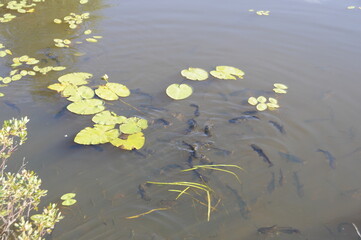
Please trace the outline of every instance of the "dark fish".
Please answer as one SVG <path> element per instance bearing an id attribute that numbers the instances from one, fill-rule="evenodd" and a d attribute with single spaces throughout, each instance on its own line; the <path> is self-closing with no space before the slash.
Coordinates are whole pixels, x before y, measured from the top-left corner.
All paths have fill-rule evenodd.
<path id="1" fill-rule="evenodd" d="M 154 124 L 159 124 L 164 126 L 168 126 L 172 124 L 168 121 L 162 118 L 160 118 L 155 120 L 154 119 Z"/>
<path id="2" fill-rule="evenodd" d="M 194 130 L 197 126 L 198 125 L 196 121 L 194 119 L 190 119 L 187 121 L 188 127 L 186 131 L 188 133 L 189 133 Z"/>
<path id="3" fill-rule="evenodd" d="M 195 176 L 198 178 L 203 182 L 206 182 L 204 183 L 208 182 L 208 178 L 206 177 L 202 174 L 196 169 L 191 171 L 195 174 Z M 193 168 L 194 167 L 193 162 L 193 157 L 191 156 L 190 155 L 187 161 L 188 166 L 191 168 Z"/>
<path id="4" fill-rule="evenodd" d="M 212 135 L 211 130 L 210 132 L 211 126 L 207 125 L 204 127 L 204 133 L 207 137 L 211 137 Z"/>
<path id="5" fill-rule="evenodd" d="M 46 51 L 45 56 L 52 60 L 56 62 L 57 66 L 60 66 L 61 64 L 58 58 L 58 56 L 57 56 L 53 53 L 49 52 L 50 50 L 51 49 L 47 49 L 47 53 Z"/>
<path id="6" fill-rule="evenodd" d="M 288 161 L 296 163 L 303 163 L 304 161 L 298 157 L 294 155 L 287 153 L 282 152 L 278 152 L 280 156 Z"/>
<path id="7" fill-rule="evenodd" d="M 59 119 L 65 115 L 68 111 L 67 109 L 67 105 L 65 106 L 59 111 L 54 115 L 54 119 Z"/>
<path id="8" fill-rule="evenodd" d="M 284 178 L 282 170 L 280 168 L 279 173 L 279 181 L 278 179 L 279 186 L 283 186 Z"/>
<path id="9" fill-rule="evenodd" d="M 238 120 L 259 120 L 259 117 L 251 115 L 244 115 L 242 116 L 230 119 L 229 122 L 230 123 L 236 123 L 240 121 Z"/>
<path id="10" fill-rule="evenodd" d="M 194 114 L 196 118 L 197 117 L 200 116 L 199 107 L 198 105 L 194 104 L 190 104 L 190 106 L 195 108 Z"/>
<path id="11" fill-rule="evenodd" d="M 142 184 L 139 184 L 138 188 L 138 192 L 143 200 L 148 201 L 152 200 L 151 199 L 147 193 L 146 191 L 147 185 L 146 183 Z"/>
<path id="12" fill-rule="evenodd" d="M 195 158 L 198 158 L 199 157 L 197 152 L 198 148 L 198 145 L 194 144 L 194 145 L 188 143 L 184 141 L 182 141 L 183 144 L 187 146 L 190 150 L 191 156 Z"/>
<path id="13" fill-rule="evenodd" d="M 276 122 L 271 120 L 269 120 L 269 123 L 275 127 L 280 133 L 284 134 L 286 133 L 283 126 Z"/>
<path id="14" fill-rule="evenodd" d="M 240 195 L 237 190 L 233 188 L 228 185 L 225 186 L 233 193 L 233 195 L 236 197 L 237 201 L 241 214 L 241 216 L 245 219 L 249 219 L 250 215 L 250 211 L 248 206 L 247 205 L 247 204 Z"/>
<path id="15" fill-rule="evenodd" d="M 301 199 L 304 195 L 303 186 L 300 182 L 297 172 L 293 172 L 293 178 L 295 187 L 296 185 L 297 194 Z"/>
<path id="16" fill-rule="evenodd" d="M 328 151 L 320 149 L 317 150 L 318 152 L 322 152 L 328 160 L 329 162 L 329 166 L 333 169 L 335 169 L 335 157 Z"/>
<path id="17" fill-rule="evenodd" d="M 245 111 L 241 113 L 244 115 L 254 115 L 258 113 L 258 111 L 254 110 L 248 110 L 250 111 Z"/>
<path id="18" fill-rule="evenodd" d="M 272 194 L 271 193 L 275 190 L 275 174 L 276 173 L 272 172 L 272 176 L 270 181 L 267 186 L 267 189 L 268 193 Z"/>
<path id="19" fill-rule="evenodd" d="M 272 235 L 278 235 L 279 233 L 292 234 L 299 234 L 301 233 L 300 230 L 290 227 L 279 227 L 276 225 L 274 225 L 270 227 L 263 227 L 258 229 L 257 232 L 261 234 Z"/>
<path id="20" fill-rule="evenodd" d="M 268 163 L 270 168 L 271 166 L 272 168 L 273 164 L 263 151 L 260 147 L 255 144 L 252 144 L 250 145 L 254 151 L 258 153 L 259 156 L 263 158 L 264 162 Z"/>
<path id="21" fill-rule="evenodd" d="M 15 104 L 7 100 L 4 100 L 3 103 L 14 110 L 16 110 L 20 115 L 21 111 L 20 108 Z"/>

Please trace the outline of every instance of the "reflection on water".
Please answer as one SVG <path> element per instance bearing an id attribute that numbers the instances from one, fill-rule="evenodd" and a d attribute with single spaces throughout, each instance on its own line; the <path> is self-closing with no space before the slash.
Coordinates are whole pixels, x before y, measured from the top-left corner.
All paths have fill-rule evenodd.
<path id="1" fill-rule="evenodd" d="M 0 42 L 12 50 L 15 56 L 28 55 L 55 65 L 57 63 L 46 55 L 54 55 L 67 70 L 14 82 L 1 90 L 7 97 L 0 99 L 0 121 L 27 114 L 31 120 L 29 127 L 29 142 L 14 155 L 18 160 L 25 156 L 29 162 L 28 168 L 36 170 L 44 181 L 44 188 L 49 189 L 47 201 L 55 201 L 65 192 L 76 192 L 78 204 L 65 211 L 66 219 L 59 223 L 52 235 L 54 239 L 357 239 L 357 234 L 351 223 L 361 226 L 358 214 L 361 199 L 360 178 L 360 109 L 358 104 L 361 48 L 359 43 L 361 11 L 347 11 L 347 3 L 336 1 L 290 1 L 276 0 L 271 2 L 230 0 L 223 3 L 216 1 L 106 1 L 94 0 L 82 6 L 76 2 L 48 0 L 37 7 L 35 12 L 0 26 Z M 126 85 L 133 91 L 127 102 L 140 109 L 142 114 L 125 105 L 113 104 L 109 108 L 119 114 L 144 117 L 152 123 L 145 133 L 147 141 L 145 147 L 137 152 L 124 152 L 107 145 L 96 147 L 77 146 L 73 142 L 74 135 L 91 122 L 90 117 L 78 116 L 63 110 L 68 102 L 46 88 L 62 74 L 75 71 L 90 72 L 98 78 L 106 73 L 112 80 Z M 246 170 L 239 174 L 241 185 L 232 175 L 215 171 L 200 171 L 215 192 L 213 205 L 220 201 L 207 223 L 207 208 L 186 195 L 174 202 L 176 194 L 161 186 L 150 186 L 145 189 L 149 197 L 145 201 L 139 193 L 139 185 L 149 181 L 199 181 L 199 176 L 193 172 L 179 172 L 189 166 L 189 157 L 192 151 L 185 143 L 195 146 L 199 156 L 192 159 L 195 165 L 205 158 L 216 164 L 237 164 Z M 163 93 L 168 84 L 184 82 L 179 71 L 189 67 L 200 67 L 211 71 L 216 65 L 230 65 L 245 70 L 245 80 L 191 82 L 195 92 L 190 98 L 180 101 L 172 101 Z M 290 86 L 288 93 L 279 97 L 280 111 L 250 112 L 255 109 L 246 102 L 250 96 L 273 96 L 272 88 L 276 81 Z M 68 38 L 75 42 L 86 29 L 92 29 L 94 34 L 105 36 L 99 43 L 86 43 L 72 46 L 67 49 L 53 47 L 53 38 Z M 91 12 L 91 18 L 78 29 L 72 30 L 53 23 L 53 18 L 61 18 L 72 12 L 79 14 L 85 11 Z M 124 219 L 171 203 L 171 210 L 155 212 L 132 220 Z M 8 75 L 11 58 L 1 58 L 0 75 Z M 248 9 L 270 10 L 270 16 L 257 16 Z M 258 148 L 273 164 L 267 163 Z M 189 131 L 191 121 L 196 121 L 193 129 Z"/>

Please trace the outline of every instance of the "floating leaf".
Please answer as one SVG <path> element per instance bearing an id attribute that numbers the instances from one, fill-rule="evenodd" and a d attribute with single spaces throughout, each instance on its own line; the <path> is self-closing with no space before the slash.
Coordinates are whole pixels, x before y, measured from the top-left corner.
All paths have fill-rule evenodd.
<path id="1" fill-rule="evenodd" d="M 232 75 L 234 75 L 242 79 L 243 79 L 243 77 L 245 73 L 241 70 L 237 68 L 230 66 L 217 66 L 216 69 L 217 72 L 221 72 L 226 73 Z"/>
<path id="2" fill-rule="evenodd" d="M 94 145 L 107 143 L 115 139 L 119 136 L 119 131 L 118 129 L 114 129 L 114 125 L 96 125 L 93 127 L 87 127 L 79 132 L 76 136 L 74 140 L 76 143 L 84 145 Z"/>
<path id="3" fill-rule="evenodd" d="M 285 90 L 289 88 L 285 85 L 280 83 L 276 83 L 275 82 L 274 87 L 277 88 Z"/>
<path id="4" fill-rule="evenodd" d="M 119 129 L 122 133 L 127 134 L 133 134 L 139 132 L 148 127 L 147 120 L 135 117 L 130 117 L 132 118 L 125 119 L 123 123 L 119 126 Z"/>
<path id="5" fill-rule="evenodd" d="M 128 136 L 127 139 L 123 139 L 117 138 L 109 142 L 113 145 L 122 149 L 127 150 L 140 149 L 144 146 L 145 140 L 144 136 L 142 132 L 139 132 Z"/>
<path id="6" fill-rule="evenodd" d="M 70 83 L 76 85 L 81 85 L 89 83 L 85 80 L 91 78 L 93 75 L 89 73 L 81 72 L 74 72 L 76 73 L 72 73 L 66 74 L 58 78 L 58 81 L 62 83 L 66 83 L 64 82 Z M 36 71 L 35 68 L 34 70 Z"/>
<path id="7" fill-rule="evenodd" d="M 73 205 L 78 201 L 74 199 L 68 199 L 62 202 L 63 207 L 64 206 L 69 206 Z"/>
<path id="8" fill-rule="evenodd" d="M 80 0 L 80 4 L 84 4 L 88 3 L 88 0 Z"/>
<path id="9" fill-rule="evenodd" d="M 278 102 L 278 100 L 274 98 L 271 97 L 268 99 L 270 103 L 277 104 Z"/>
<path id="10" fill-rule="evenodd" d="M 261 103 L 265 103 L 267 101 L 266 97 L 262 96 L 259 96 L 257 99 L 258 102 Z"/>
<path id="11" fill-rule="evenodd" d="M 113 112 L 106 110 L 107 111 L 103 111 L 95 115 L 92 119 L 92 121 L 98 124 L 107 125 L 111 125 L 120 124 L 124 122 L 127 118 L 123 116 L 119 116 Z"/>
<path id="12" fill-rule="evenodd" d="M 119 97 L 126 97 L 130 95 L 130 90 L 124 85 L 117 83 L 109 83 L 109 82 L 104 85 L 99 86 L 98 89 L 95 90 L 95 92 L 100 98 L 111 101 L 113 100 L 117 100 L 119 95 Z"/>
<path id="13" fill-rule="evenodd" d="M 61 196 L 61 200 L 65 200 L 74 198 L 76 195 L 76 193 L 67 193 Z"/>
<path id="14" fill-rule="evenodd" d="M 54 90 L 58 92 L 62 92 L 69 84 L 65 83 L 54 83 L 56 84 L 52 84 L 47 87 L 49 89 Z"/>
<path id="15" fill-rule="evenodd" d="M 248 103 L 252 105 L 257 105 L 258 104 L 258 100 L 254 97 L 250 97 L 248 100 Z"/>
<path id="16" fill-rule="evenodd" d="M 259 103 L 256 107 L 258 111 L 263 111 L 267 109 L 267 105 L 264 103 Z"/>
<path id="17" fill-rule="evenodd" d="M 193 90 L 192 87 L 186 84 L 172 84 L 166 88 L 166 94 L 171 98 L 176 100 L 180 100 L 184 99 L 188 97 L 192 94 Z"/>
<path id="18" fill-rule="evenodd" d="M 75 87 L 75 93 L 71 94 L 71 95 L 68 99 L 69 101 L 73 101 L 74 102 L 79 101 L 85 99 L 90 99 L 94 97 L 94 90 L 87 86 L 80 86 L 79 88 Z M 63 93 L 64 95 L 64 93 L 67 88 L 66 88 Z"/>
<path id="19" fill-rule="evenodd" d="M 272 90 L 276 93 L 284 94 L 288 92 L 287 91 L 283 89 L 275 88 Z"/>
<path id="20" fill-rule="evenodd" d="M 54 19 L 54 23 L 59 24 L 63 23 L 62 22 L 62 20 L 60 19 Z"/>
<path id="21" fill-rule="evenodd" d="M 83 32 L 85 33 L 83 34 L 88 35 L 92 33 L 92 30 L 87 30 Z"/>
<path id="22" fill-rule="evenodd" d="M 70 111 L 77 114 L 85 115 L 89 115 L 97 113 L 102 111 L 106 108 L 102 105 L 105 103 L 101 100 L 97 99 L 85 99 L 87 100 L 83 100 L 76 102 L 74 102 L 68 105 L 67 108 Z"/>
<path id="23" fill-rule="evenodd" d="M 0 97 L 6 96 L 4 94 L 0 92 Z"/>
<path id="24" fill-rule="evenodd" d="M 236 80 L 236 78 L 230 74 L 220 71 L 211 71 L 210 74 L 214 77 L 219 79 L 232 80 Z"/>
<path id="25" fill-rule="evenodd" d="M 53 71 L 61 71 L 66 69 L 66 67 L 62 66 L 55 66 L 57 67 L 53 67 Z"/>
<path id="26" fill-rule="evenodd" d="M 88 42 L 92 42 L 93 43 L 98 42 L 98 40 L 93 38 L 86 38 L 88 39 L 84 39 Z"/>
<path id="27" fill-rule="evenodd" d="M 182 76 L 190 80 L 195 80 L 202 81 L 207 79 L 209 75 L 208 76 L 208 72 L 203 69 L 199 68 L 187 68 L 189 69 L 182 70 L 181 73 Z"/>

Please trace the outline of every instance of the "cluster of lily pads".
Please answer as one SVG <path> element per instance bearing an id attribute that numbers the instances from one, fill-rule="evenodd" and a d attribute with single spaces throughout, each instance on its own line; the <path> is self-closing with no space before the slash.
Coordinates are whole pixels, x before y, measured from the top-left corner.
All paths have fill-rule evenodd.
<path id="1" fill-rule="evenodd" d="M 61 196 L 61 200 L 63 200 L 63 202 L 61 204 L 64 206 L 69 206 L 74 205 L 77 201 L 77 200 L 73 198 L 77 195 L 74 193 L 68 193 L 66 194 L 65 194 Z"/>
<path id="2" fill-rule="evenodd" d="M 56 47 L 65 48 L 69 48 L 70 43 L 71 45 L 71 40 L 67 39 L 54 39 L 55 45 Z"/>
<path id="3" fill-rule="evenodd" d="M 108 81 L 108 76 L 104 75 L 102 79 L 107 82 L 105 84 L 98 86 L 94 91 L 91 87 L 83 86 L 89 82 L 86 80 L 94 76 L 90 73 L 78 72 L 63 75 L 58 79 L 59 83 L 52 84 L 47 87 L 58 92 L 72 102 L 67 107 L 68 110 L 76 114 L 85 115 L 97 114 L 91 119 L 94 123 L 93 127 L 87 127 L 80 131 L 75 137 L 74 142 L 85 145 L 94 145 L 108 143 L 108 142 L 117 147 L 127 150 L 139 149 L 143 147 L 145 140 L 142 130 L 146 129 L 148 126 L 147 120 L 135 117 L 128 118 L 124 116 L 118 116 L 116 113 L 106 110 L 104 104 L 106 103 L 102 100 L 113 101 L 117 100 L 121 97 L 126 97 L 130 95 L 130 91 L 125 85 L 118 83 L 113 83 Z M 95 95 L 99 98 L 94 99 Z"/>
<path id="4" fill-rule="evenodd" d="M 63 23 L 64 22 L 68 24 L 70 29 L 74 29 L 78 27 L 79 24 L 83 23 L 83 20 L 87 19 L 90 17 L 90 13 L 86 12 L 87 13 L 79 14 L 71 13 L 67 16 L 64 17 L 63 20 L 59 19 L 54 19 L 54 23 L 59 24 Z"/>
<path id="5" fill-rule="evenodd" d="M 270 97 L 269 97 L 267 102 L 267 98 L 263 96 L 258 96 L 257 98 L 255 97 L 251 97 L 248 99 L 248 103 L 251 105 L 256 106 L 256 109 L 259 111 L 263 111 L 267 109 L 271 110 L 275 110 L 279 108 L 278 101 L 277 99 Z M 286 90 L 289 88 L 285 85 L 280 83 L 276 83 L 275 82 L 273 91 L 276 93 L 279 93 L 283 94 L 288 92 Z"/>
<path id="6" fill-rule="evenodd" d="M 249 12 L 254 12 L 258 15 L 262 15 L 267 16 L 270 14 L 270 11 L 266 11 L 262 10 L 256 11 L 253 9 L 249 9 Z"/>
<path id="7" fill-rule="evenodd" d="M 226 80 L 235 80 L 239 78 L 243 79 L 244 73 L 243 71 L 237 68 L 229 66 L 217 66 L 215 70 L 210 71 L 211 75 L 216 78 Z M 166 93 L 169 97 L 173 99 L 178 100 L 184 99 L 190 96 L 194 92 L 191 86 L 187 84 L 171 84 L 166 88 Z M 208 79 L 209 75 L 207 71 L 201 68 L 194 68 L 190 67 L 190 68 L 182 70 L 181 73 L 182 76 L 189 80 L 198 81 L 203 81 Z"/>
<path id="8" fill-rule="evenodd" d="M 4 45 L 0 43 L 0 57 L 5 57 L 7 55 L 12 55 L 12 52 L 8 49 L 4 49 L 5 47 Z"/>
<path id="9" fill-rule="evenodd" d="M 4 7 L 8 9 L 8 10 L 15 11 L 18 13 L 24 14 L 25 13 L 31 13 L 35 11 L 35 7 L 37 2 L 43 2 L 46 0 L 33 0 L 31 4 L 30 3 L 29 5 L 27 0 L 22 0 L 18 1 L 12 0 L 14 1 L 10 1 L 6 4 L 0 3 L 0 7 Z M 1 17 L 0 18 L 0 22 L 3 23 L 9 22 L 15 18 L 17 17 L 17 16 L 10 13 L 6 13 Z"/>

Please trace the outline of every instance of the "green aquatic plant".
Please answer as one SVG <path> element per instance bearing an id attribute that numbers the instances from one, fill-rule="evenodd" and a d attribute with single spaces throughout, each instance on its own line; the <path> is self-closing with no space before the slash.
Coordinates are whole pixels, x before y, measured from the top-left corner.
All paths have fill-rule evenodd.
<path id="1" fill-rule="evenodd" d="M 276 83 L 275 82 L 273 91 L 276 93 L 280 93 L 284 94 L 288 92 L 286 90 L 289 88 L 285 85 L 280 83 Z"/>
<path id="2" fill-rule="evenodd" d="M 258 111 L 263 111 L 267 109 L 267 108 L 270 110 L 275 110 L 279 108 L 278 101 L 277 99 L 271 97 L 269 98 L 267 103 L 267 98 L 263 96 L 260 96 L 256 98 L 255 97 L 251 97 L 248 99 L 248 103 L 252 105 L 256 106 L 256 107 Z"/>
<path id="3" fill-rule="evenodd" d="M 114 125 L 105 125 L 95 124 L 94 127 L 87 127 L 79 132 L 76 136 L 74 140 L 76 143 L 84 145 L 94 145 L 107 143 L 115 139 L 119 136 L 119 130 L 114 128 L 116 126 Z"/>
<path id="4" fill-rule="evenodd" d="M 150 184 L 159 185 L 165 185 L 177 187 L 176 186 L 182 187 L 186 187 L 182 190 L 175 189 L 171 189 L 168 191 L 179 192 L 178 196 L 175 198 L 177 199 L 183 195 L 188 193 L 188 191 L 193 190 L 199 190 L 203 191 L 206 195 L 207 205 L 207 221 L 210 221 L 210 216 L 212 207 L 211 200 L 211 193 L 215 192 L 208 186 L 209 185 L 193 182 L 153 182 L 149 181 L 146 183 Z"/>
<path id="5" fill-rule="evenodd" d="M 101 98 L 105 100 L 111 101 L 118 100 L 120 96 L 121 97 L 127 97 L 130 95 L 130 91 L 125 85 L 118 83 L 114 83 L 108 82 L 104 85 L 100 85 L 95 91 L 96 95 Z"/>
<path id="6" fill-rule="evenodd" d="M 77 195 L 74 193 L 67 193 L 63 195 L 62 195 L 60 199 L 64 201 L 61 204 L 64 206 L 69 206 L 74 205 L 77 201 L 77 200 L 73 198 Z"/>
<path id="7" fill-rule="evenodd" d="M 193 91 L 192 87 L 186 84 L 172 84 L 168 86 L 166 90 L 166 94 L 171 98 L 175 100 L 181 100 L 187 98 L 191 95 L 192 95 Z"/>
<path id="8" fill-rule="evenodd" d="M 105 108 L 104 103 L 105 102 L 99 99 L 85 99 L 83 100 L 77 101 L 70 104 L 67 107 L 68 110 L 74 113 L 82 115 L 90 115 L 98 113 L 104 110 Z"/>
<path id="9" fill-rule="evenodd" d="M 145 140 L 144 134 L 141 132 L 136 132 L 138 133 L 128 135 L 124 135 L 123 134 L 124 138 L 119 138 L 119 137 L 112 140 L 110 142 L 113 146 L 126 150 L 131 150 L 135 149 L 139 150 L 140 149 L 144 146 Z"/>
<path id="10" fill-rule="evenodd" d="M 190 66 L 190 68 L 182 70 L 181 73 L 182 76 L 190 80 L 196 80 L 200 81 L 207 80 L 209 75 L 208 76 L 208 72 L 206 70 L 199 68 L 191 68 Z"/>
<path id="11" fill-rule="evenodd" d="M 78 27 L 79 24 L 83 23 L 84 20 L 89 18 L 90 17 L 90 13 L 86 13 L 80 14 L 70 13 L 69 15 L 64 17 L 63 20 L 59 19 L 58 18 L 54 19 L 54 23 L 59 24 L 63 23 L 63 22 L 67 23 L 70 29 L 74 29 Z"/>
<path id="12" fill-rule="evenodd" d="M 217 65 L 216 70 L 211 71 L 210 74 L 214 77 L 220 79 L 230 80 L 234 80 L 238 79 L 236 77 L 243 79 L 243 77 L 245 73 L 241 70 L 237 68 L 230 66 L 218 66 Z"/>
<path id="13" fill-rule="evenodd" d="M 0 43 L 0 57 L 4 57 L 8 55 L 12 55 L 12 54 L 11 50 L 7 49 L 6 50 L 4 45 Z"/>
<path id="14" fill-rule="evenodd" d="M 236 168 L 240 170 L 242 170 L 244 169 L 238 166 L 239 165 L 223 164 L 214 164 L 212 165 L 196 165 L 191 168 L 182 170 L 182 172 L 192 171 L 194 170 L 201 169 L 214 170 L 228 173 L 232 175 L 236 178 L 239 183 L 241 183 L 241 182 L 237 174 L 232 171 L 223 168 Z"/>
<path id="15" fill-rule="evenodd" d="M 69 48 L 70 43 L 71 45 L 71 40 L 67 39 L 54 39 L 55 45 L 56 47 L 65 48 Z"/>

